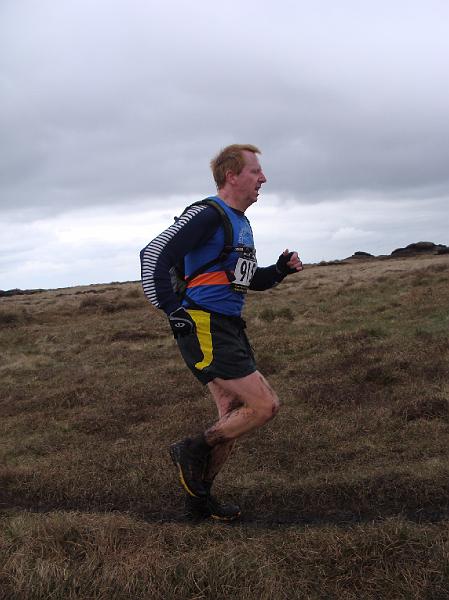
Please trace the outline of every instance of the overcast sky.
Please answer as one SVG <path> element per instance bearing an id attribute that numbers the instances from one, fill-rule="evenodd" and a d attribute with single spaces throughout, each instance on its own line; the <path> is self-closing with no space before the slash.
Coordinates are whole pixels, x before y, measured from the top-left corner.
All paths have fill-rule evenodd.
<path id="1" fill-rule="evenodd" d="M 220 148 L 230 143 L 254 143 L 262 149 L 261 163 L 268 180 L 257 203 L 247 211 L 255 233 L 259 263 L 270 265 L 284 248 L 298 249 L 305 263 L 345 257 L 358 250 L 381 254 L 418 240 L 449 244 L 449 2 L 445 0 L 314 0 L 231 0 L 221 3 L 204 0 L 0 0 L 0 289 L 71 286 L 81 284 L 139 279 L 138 251 L 191 202 L 215 192 L 208 163 Z"/>

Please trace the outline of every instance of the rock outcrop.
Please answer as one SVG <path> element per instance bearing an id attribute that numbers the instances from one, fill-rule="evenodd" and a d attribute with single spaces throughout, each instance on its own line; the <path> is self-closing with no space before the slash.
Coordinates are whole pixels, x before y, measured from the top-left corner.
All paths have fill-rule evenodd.
<path id="1" fill-rule="evenodd" d="M 355 260 L 384 260 L 401 257 L 413 257 L 421 255 L 438 255 L 449 254 L 449 247 L 443 244 L 437 244 L 430 242 L 422 241 L 420 242 L 410 244 L 404 248 L 399 248 L 395 250 L 390 254 L 386 255 L 373 255 L 367 252 L 361 251 L 357 251 L 351 256 L 341 260 L 325 261 L 320 261 L 319 266 L 340 265 L 349 264 Z"/>
<path id="2" fill-rule="evenodd" d="M 357 251 L 349 258 L 354 259 L 358 259 L 375 258 L 374 255 L 371 254 L 367 252 L 360 251 Z"/>
<path id="3" fill-rule="evenodd" d="M 1 290 L 0 291 L 0 297 L 6 297 L 20 295 L 29 295 L 42 292 L 46 290 L 42 289 L 25 289 L 25 290 L 14 288 L 16 289 L 5 290 L 7 291 Z"/>
<path id="4" fill-rule="evenodd" d="M 435 244 L 431 242 L 426 242 L 423 241 L 419 242 L 410 244 L 404 248 L 399 248 L 395 250 L 391 253 L 391 256 L 398 257 L 410 256 L 414 256 L 424 254 L 444 254 L 449 252 L 449 248 L 447 246 L 440 244 Z"/>

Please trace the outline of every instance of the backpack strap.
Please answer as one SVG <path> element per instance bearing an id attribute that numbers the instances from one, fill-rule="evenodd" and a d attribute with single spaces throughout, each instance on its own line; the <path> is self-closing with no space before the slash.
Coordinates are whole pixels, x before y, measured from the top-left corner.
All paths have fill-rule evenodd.
<path id="1" fill-rule="evenodd" d="M 234 249 L 233 242 L 234 233 L 232 224 L 226 212 L 218 202 L 211 198 L 206 198 L 202 200 L 189 205 L 183 212 L 192 206 L 205 205 L 211 206 L 217 211 L 220 216 L 222 225 L 224 229 L 224 245 L 222 250 L 218 256 L 197 268 L 189 276 L 185 278 L 186 284 L 187 284 L 200 274 L 206 271 L 212 266 L 224 261 Z M 229 281 L 233 280 L 232 274 L 226 271 Z"/>
<path id="2" fill-rule="evenodd" d="M 202 200 L 194 203 L 186 208 L 190 208 L 190 206 L 203 205 L 207 205 L 213 207 L 217 211 L 221 218 L 222 223 L 224 230 L 224 246 L 222 252 L 225 252 L 225 259 L 233 249 L 233 227 L 231 222 L 226 212 L 222 206 L 217 201 L 212 198 L 206 198 Z"/>

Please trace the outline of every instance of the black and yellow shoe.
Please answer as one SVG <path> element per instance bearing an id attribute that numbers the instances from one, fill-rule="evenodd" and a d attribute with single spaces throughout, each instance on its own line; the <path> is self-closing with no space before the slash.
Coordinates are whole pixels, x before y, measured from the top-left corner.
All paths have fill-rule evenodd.
<path id="1" fill-rule="evenodd" d="M 180 482 L 191 498 L 205 498 L 207 495 L 207 490 L 204 485 L 203 478 L 209 456 L 210 449 L 200 448 L 189 438 L 170 445 L 170 454 L 173 462 L 177 469 Z"/>
<path id="2" fill-rule="evenodd" d="M 228 521 L 232 521 L 239 518 L 241 512 L 239 506 L 228 503 L 222 503 L 215 497 L 209 494 L 204 498 L 195 498 L 191 496 L 186 496 L 185 501 L 185 516 L 190 519 L 196 520 L 209 518 L 210 517 L 217 520 Z"/>

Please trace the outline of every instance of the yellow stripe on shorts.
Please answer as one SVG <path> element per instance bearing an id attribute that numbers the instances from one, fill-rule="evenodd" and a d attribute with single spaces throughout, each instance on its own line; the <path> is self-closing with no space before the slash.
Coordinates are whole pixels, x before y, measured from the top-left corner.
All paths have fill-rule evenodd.
<path id="1" fill-rule="evenodd" d="M 199 339 L 200 348 L 203 354 L 203 360 L 195 364 L 195 368 L 201 370 L 210 365 L 213 359 L 213 353 L 210 318 L 211 318 L 210 313 L 200 310 L 188 309 L 188 312 L 196 324 L 198 341 Z"/>

